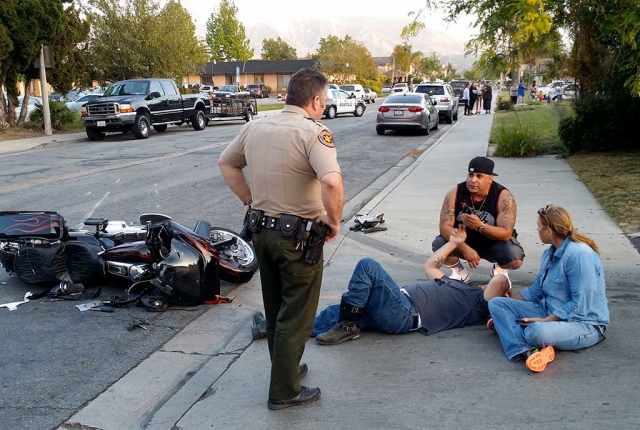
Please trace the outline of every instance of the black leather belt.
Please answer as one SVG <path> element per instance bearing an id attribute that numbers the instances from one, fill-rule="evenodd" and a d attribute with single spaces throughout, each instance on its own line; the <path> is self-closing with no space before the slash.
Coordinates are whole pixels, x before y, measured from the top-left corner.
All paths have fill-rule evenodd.
<path id="1" fill-rule="evenodd" d="M 281 230 L 280 225 L 280 218 L 276 218 L 267 216 L 266 215 L 263 217 L 262 224 L 262 228 L 270 229 L 279 231 Z"/>

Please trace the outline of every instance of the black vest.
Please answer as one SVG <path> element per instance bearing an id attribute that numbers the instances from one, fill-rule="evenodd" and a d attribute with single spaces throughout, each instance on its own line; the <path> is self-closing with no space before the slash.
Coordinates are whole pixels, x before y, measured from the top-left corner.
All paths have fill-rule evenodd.
<path id="1" fill-rule="evenodd" d="M 488 225 L 495 226 L 498 212 L 498 203 L 501 192 L 507 188 L 494 181 L 484 202 L 474 202 L 468 189 L 467 190 L 466 182 L 458 183 L 455 201 L 455 219 L 454 226 L 456 227 L 460 224 L 459 217 L 465 206 L 471 207 L 479 218 Z M 473 248 L 485 248 L 491 245 L 494 241 L 474 230 L 467 229 L 467 238 L 466 243 Z"/>

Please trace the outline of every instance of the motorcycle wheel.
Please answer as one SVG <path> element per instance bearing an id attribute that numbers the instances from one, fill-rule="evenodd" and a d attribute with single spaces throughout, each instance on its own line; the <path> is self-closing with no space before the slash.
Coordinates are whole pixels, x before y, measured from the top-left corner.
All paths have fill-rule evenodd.
<path id="1" fill-rule="evenodd" d="M 222 246 L 215 246 L 219 253 L 220 263 L 220 279 L 227 282 L 234 283 L 245 283 L 249 281 L 258 268 L 258 263 L 253 245 L 241 238 L 239 234 L 231 230 L 218 227 L 212 227 L 210 231 L 210 241 L 212 244 L 233 238 L 237 240 L 233 244 Z"/>

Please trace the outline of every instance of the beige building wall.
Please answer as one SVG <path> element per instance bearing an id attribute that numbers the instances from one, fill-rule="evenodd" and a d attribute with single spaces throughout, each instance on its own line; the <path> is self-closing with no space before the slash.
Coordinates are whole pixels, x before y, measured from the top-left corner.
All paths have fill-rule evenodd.
<path id="1" fill-rule="evenodd" d="M 275 95 L 277 91 L 277 75 L 274 73 L 267 73 L 269 74 L 264 74 L 264 85 L 270 88 L 271 88 L 271 92 Z"/>

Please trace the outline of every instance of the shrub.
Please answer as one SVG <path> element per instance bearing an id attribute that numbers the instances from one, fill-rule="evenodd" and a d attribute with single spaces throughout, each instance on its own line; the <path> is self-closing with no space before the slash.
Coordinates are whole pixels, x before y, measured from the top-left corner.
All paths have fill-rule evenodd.
<path id="1" fill-rule="evenodd" d="M 532 127 L 517 124 L 515 125 L 498 127 L 496 135 L 496 141 L 497 145 L 495 155 L 502 157 L 521 157 L 532 156 L 540 154 L 543 149 L 542 140 L 538 132 Z"/>
<path id="2" fill-rule="evenodd" d="M 49 100 L 49 108 L 52 128 L 60 131 L 72 128 L 82 128 L 83 126 L 78 111 L 68 109 L 64 104 Z M 37 105 L 28 118 L 31 126 L 35 125 L 41 128 L 44 128 L 44 109 L 42 105 Z"/>
<path id="3" fill-rule="evenodd" d="M 360 79 L 359 82 L 364 88 L 369 88 L 374 91 L 379 95 L 381 95 L 382 91 L 381 90 L 382 87 L 379 81 L 376 80 Z"/>
<path id="4" fill-rule="evenodd" d="M 513 105 L 510 99 L 499 99 L 496 105 L 496 111 L 507 111 L 512 109 Z"/>
<path id="5" fill-rule="evenodd" d="M 630 95 L 613 94 L 604 92 L 586 97 L 574 105 L 574 115 L 561 120 L 558 131 L 559 136 L 569 153 L 573 153 L 585 150 L 592 151 L 605 151 L 627 149 L 638 149 L 639 147 L 635 122 L 640 115 L 640 100 Z"/>

